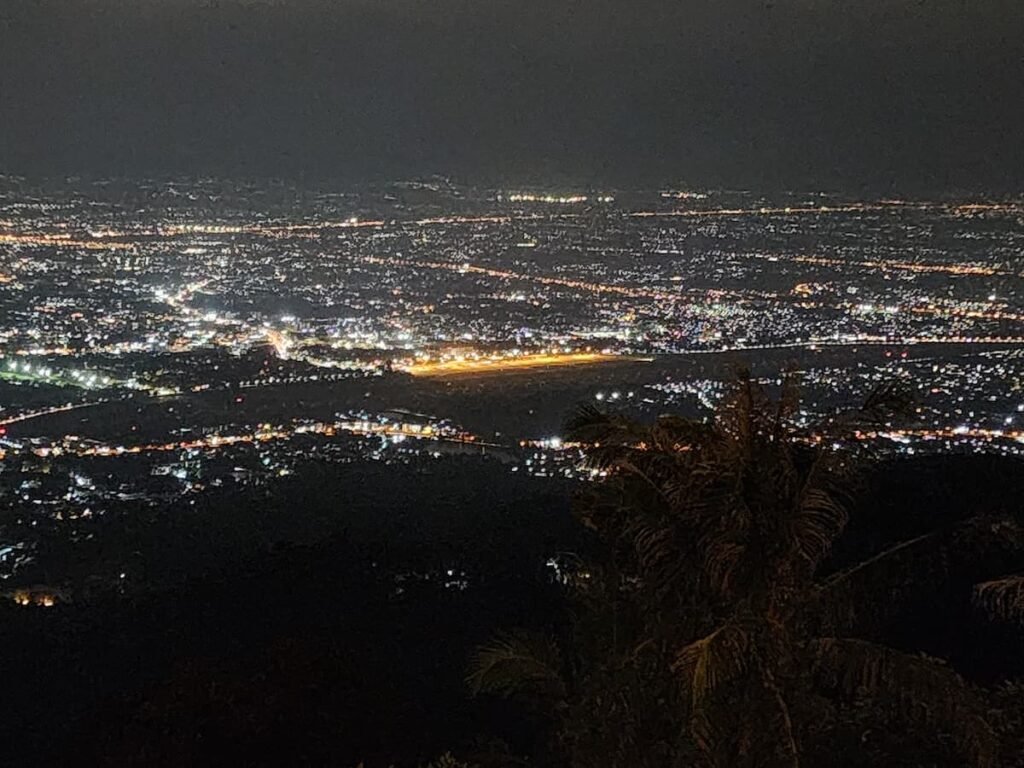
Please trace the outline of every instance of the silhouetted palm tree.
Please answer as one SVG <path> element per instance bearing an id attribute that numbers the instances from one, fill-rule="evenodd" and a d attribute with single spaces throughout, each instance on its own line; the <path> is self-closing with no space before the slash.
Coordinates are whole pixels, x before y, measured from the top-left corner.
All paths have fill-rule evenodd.
<path id="1" fill-rule="evenodd" d="M 876 389 L 858 411 L 836 414 L 813 428 L 804 426 L 796 378 L 787 375 L 775 400 L 744 371 L 709 423 L 664 415 L 649 426 L 586 407 L 571 421 L 568 439 L 584 443 L 590 464 L 603 478 L 580 499 L 580 519 L 596 533 L 604 552 L 597 565 L 575 568 L 570 578 L 575 608 L 570 628 L 553 640 L 521 633 L 508 635 L 479 651 L 469 681 L 476 691 L 530 693 L 556 716 L 566 760 L 575 765 L 631 765 L 800 766 L 805 742 L 824 732 L 823 708 L 829 699 L 870 699 L 875 712 L 930 727 L 953 743 L 965 765 L 988 766 L 996 759 L 997 742 L 971 687 L 943 662 L 874 643 L 872 630 L 943 563 L 936 552 L 1006 542 L 1019 547 L 1022 531 L 1010 520 L 972 520 L 951 531 L 926 535 L 888 548 L 854 567 L 830 573 L 827 558 L 844 529 L 868 454 L 860 434 L 905 413 L 912 399 L 904 387 L 890 384 Z"/>
<path id="2" fill-rule="evenodd" d="M 982 583 L 975 586 L 975 600 L 995 617 L 1024 623 L 1024 576 L 1016 575 L 1012 575 Z"/>

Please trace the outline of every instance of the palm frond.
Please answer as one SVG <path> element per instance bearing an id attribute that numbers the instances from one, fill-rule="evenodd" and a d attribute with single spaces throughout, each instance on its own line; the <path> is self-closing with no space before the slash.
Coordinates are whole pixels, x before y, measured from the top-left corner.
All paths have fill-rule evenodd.
<path id="1" fill-rule="evenodd" d="M 678 652 L 672 668 L 679 677 L 683 691 L 690 703 L 690 734 L 700 750 L 709 755 L 714 752 L 725 736 L 720 726 L 722 718 L 715 713 L 713 694 L 722 686 L 739 678 L 747 671 L 750 660 L 750 636 L 740 627 L 734 624 L 726 624 L 704 637 L 687 645 Z"/>
<path id="2" fill-rule="evenodd" d="M 849 465 L 835 459 L 829 454 L 819 454 L 806 472 L 793 507 L 793 513 L 789 521 L 789 532 L 799 555 L 804 559 L 809 573 L 813 573 L 831 550 L 833 543 L 844 530 L 849 519 L 847 505 L 850 493 L 856 482 L 854 472 Z"/>
<path id="3" fill-rule="evenodd" d="M 646 573 L 656 572 L 672 566 L 677 554 L 678 550 L 673 541 L 674 535 L 670 527 L 648 518 L 641 518 L 630 524 L 629 528 L 640 567 Z"/>
<path id="4" fill-rule="evenodd" d="M 829 433 L 838 439 L 845 439 L 848 443 L 847 447 L 862 457 L 873 455 L 874 451 L 868 443 L 856 439 L 856 433 L 862 430 L 873 430 L 896 423 L 905 423 L 913 418 L 917 410 L 917 391 L 908 380 L 894 379 L 883 382 L 870 391 L 859 407 L 840 410 L 819 426 L 827 426 Z"/>
<path id="5" fill-rule="evenodd" d="M 776 403 L 775 420 L 773 431 L 773 438 L 777 440 L 785 440 L 791 421 L 798 411 L 802 399 L 800 374 L 789 368 L 783 372 L 781 389 Z"/>
<path id="6" fill-rule="evenodd" d="M 649 434 L 648 428 L 641 424 L 625 417 L 607 413 L 589 404 L 581 404 L 567 420 L 565 426 L 565 435 L 567 440 L 593 445 L 634 445 Z"/>
<path id="7" fill-rule="evenodd" d="M 486 692 L 508 697 L 517 694 L 533 695 L 538 697 L 560 699 L 565 696 L 566 688 L 561 672 L 561 655 L 557 647 L 550 639 L 536 634 L 519 631 L 498 636 L 478 650 L 472 659 L 467 682 L 474 694 Z"/>
<path id="8" fill-rule="evenodd" d="M 701 542 L 704 555 L 704 571 L 710 587 L 716 594 L 729 595 L 738 582 L 742 581 L 744 559 L 749 549 L 742 533 L 730 536 L 727 534 L 711 537 Z"/>
<path id="9" fill-rule="evenodd" d="M 824 489 L 809 489 L 802 499 L 792 520 L 793 537 L 800 555 L 806 560 L 812 571 L 830 552 L 834 541 L 844 529 L 848 520 L 848 513 L 844 504 L 833 494 Z"/>
<path id="10" fill-rule="evenodd" d="M 742 675 L 749 662 L 748 654 L 751 640 L 747 632 L 736 624 L 725 624 L 706 636 L 683 647 L 678 653 L 673 666 L 690 698 L 693 709 L 698 712 L 707 698 L 721 685 Z"/>
<path id="11" fill-rule="evenodd" d="M 992 616 L 1006 620 L 1019 622 L 1024 621 L 1024 576 L 1017 575 L 989 581 L 976 585 L 974 589 L 974 601 Z"/>
<path id="12" fill-rule="evenodd" d="M 864 419 L 877 423 L 883 423 L 898 417 L 907 417 L 913 413 L 916 402 L 916 392 L 907 380 L 891 379 L 881 383 L 871 390 L 858 412 Z"/>
<path id="13" fill-rule="evenodd" d="M 864 626 L 866 620 L 884 617 L 900 610 L 906 601 L 923 589 L 931 590 L 946 577 L 952 564 L 976 561 L 979 556 L 990 557 L 1004 551 L 1014 551 L 1024 548 L 1024 528 L 1010 518 L 974 517 L 949 530 L 932 532 L 892 545 L 868 559 L 830 576 L 815 589 L 810 604 L 820 609 L 825 626 L 843 631 Z"/>
<path id="14" fill-rule="evenodd" d="M 768 694 L 768 702 L 774 706 L 776 710 L 768 720 L 775 726 L 772 730 L 777 731 L 773 746 L 773 751 L 777 756 L 779 765 L 787 765 L 791 768 L 799 768 L 800 762 L 800 750 L 797 742 L 795 729 L 789 706 L 783 692 L 770 668 L 759 664 L 759 673 L 761 685 Z"/>
<path id="15" fill-rule="evenodd" d="M 650 432 L 655 449 L 670 452 L 683 452 L 702 445 L 713 435 L 713 429 L 710 424 L 673 415 L 661 415 L 655 422 Z"/>
<path id="16" fill-rule="evenodd" d="M 969 685 L 954 671 L 938 660 L 904 653 L 863 640 L 831 637 L 816 639 L 809 644 L 813 674 L 826 687 L 838 689 L 849 696 L 870 698 L 879 706 L 891 706 L 893 710 L 910 719 L 932 726 L 953 736 L 969 764 L 978 768 L 988 768 L 994 764 L 999 749 L 996 736 L 984 717 L 985 711 Z"/>
<path id="17" fill-rule="evenodd" d="M 435 760 L 430 762 L 425 768 L 477 768 L 475 765 L 455 758 L 450 752 L 446 752 Z"/>
<path id="18" fill-rule="evenodd" d="M 763 432 L 766 422 L 772 418 L 769 400 L 762 387 L 753 380 L 749 369 L 743 367 L 737 371 L 735 383 L 721 400 L 715 414 L 715 422 L 718 429 L 732 440 L 744 451 L 753 445 L 755 439 L 759 432 Z"/>

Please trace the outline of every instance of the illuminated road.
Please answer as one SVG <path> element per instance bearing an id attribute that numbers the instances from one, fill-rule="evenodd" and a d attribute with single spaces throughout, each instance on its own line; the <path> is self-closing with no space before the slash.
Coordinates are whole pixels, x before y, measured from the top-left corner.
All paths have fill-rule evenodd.
<path id="1" fill-rule="evenodd" d="M 860 440 L 869 441 L 882 438 L 899 442 L 915 439 L 926 440 L 979 440 L 984 442 L 999 441 L 1012 441 L 1024 444 L 1024 431 L 976 428 L 959 426 L 957 427 L 911 429 L 859 432 L 854 436 Z"/>
<path id="2" fill-rule="evenodd" d="M 984 345 L 997 346 L 1002 345 L 1011 346 L 1024 345 L 1024 336 L 1001 337 L 953 336 L 928 336 L 897 338 L 882 336 L 865 336 L 852 339 L 843 339 L 823 338 L 801 341 L 716 347 L 712 349 L 693 349 L 678 354 L 685 355 L 710 355 L 741 351 L 765 351 L 789 349 L 814 349 L 820 347 L 894 346 L 939 345 Z"/>
<path id="3" fill-rule="evenodd" d="M 541 369 L 616 362 L 649 362 L 653 359 L 597 353 L 567 353 L 565 354 L 536 354 L 511 357 L 486 357 L 424 362 L 406 366 L 402 370 L 416 377 L 435 377 L 480 375 L 530 371 Z"/>
<path id="4" fill-rule="evenodd" d="M 741 254 L 747 258 L 753 258 L 773 262 L 782 261 L 838 268 L 861 267 L 883 271 L 905 271 L 920 274 L 948 274 L 958 276 L 981 276 L 986 277 L 997 276 L 1020 277 L 1022 273 L 976 264 L 934 264 L 892 260 L 871 260 L 841 259 L 809 256 L 778 254 Z"/>
<path id="5" fill-rule="evenodd" d="M 474 435 L 462 432 L 438 431 L 430 426 L 350 420 L 329 423 L 321 422 L 290 427 L 268 428 L 235 434 L 213 435 L 191 440 L 150 443 L 131 446 L 87 443 L 75 438 L 66 438 L 59 444 L 35 447 L 31 453 L 41 457 L 69 454 L 82 457 L 114 457 L 185 450 L 214 450 L 231 446 L 287 440 L 297 436 L 310 434 L 331 437 L 340 433 L 379 438 L 427 440 L 456 444 L 489 447 L 501 447 L 496 444 L 483 442 Z"/>
<path id="6" fill-rule="evenodd" d="M 668 292 L 660 290 L 600 283 L 539 275 L 530 275 L 461 263 L 426 261 L 373 257 L 363 257 L 361 261 L 371 264 L 388 266 L 411 267 L 448 271 L 464 274 L 474 274 L 501 279 L 533 282 L 545 285 L 559 286 L 592 293 L 619 295 L 636 298 L 646 298 L 664 301 L 674 301 L 684 297 L 681 293 Z"/>
<path id="7" fill-rule="evenodd" d="M 0 420 L 0 426 L 5 426 L 51 415 L 85 408 L 89 408 L 109 402 L 107 399 L 83 403 L 62 405 L 20 414 L 15 416 Z"/>
<path id="8" fill-rule="evenodd" d="M 551 286 L 558 286 L 589 293 L 620 295 L 632 298 L 640 298 L 672 302 L 694 294 L 706 300 L 709 294 L 714 294 L 720 299 L 729 296 L 737 300 L 751 300 L 755 296 L 719 291 L 688 291 L 670 292 L 662 290 L 528 274 L 461 263 L 374 257 L 363 257 L 362 261 L 369 264 L 402 267 L 414 267 L 478 275 L 498 279 L 531 282 Z M 989 310 L 977 310 L 929 305 L 916 305 L 897 309 L 915 314 L 952 319 L 960 318 L 999 321 L 1024 322 L 1024 315 L 997 309 Z M 851 262 L 855 266 L 923 272 L 932 272 L 962 275 L 1013 275 L 1008 273 L 976 265 L 948 265 L 899 263 L 888 261 Z M 791 261 L 837 265 L 845 263 L 837 260 L 808 257 L 790 257 Z M 816 302 L 816 306 L 829 306 L 847 312 L 856 307 L 848 302 Z M 793 296 L 773 295 L 760 295 L 760 298 L 792 302 Z"/>
<path id="9" fill-rule="evenodd" d="M 995 203 L 975 203 L 950 206 L 944 203 L 925 202 L 917 203 L 898 201 L 882 201 L 836 205 L 741 208 L 675 210 L 671 211 L 633 211 L 628 216 L 640 218 L 680 218 L 755 216 L 779 216 L 812 215 L 870 212 L 897 213 L 908 210 L 945 210 L 958 215 L 986 212 L 1017 213 L 1023 209 L 1020 205 Z"/>

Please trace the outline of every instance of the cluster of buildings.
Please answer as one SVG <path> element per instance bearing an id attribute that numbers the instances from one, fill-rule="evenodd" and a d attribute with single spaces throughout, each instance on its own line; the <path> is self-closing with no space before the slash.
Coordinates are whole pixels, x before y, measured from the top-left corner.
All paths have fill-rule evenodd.
<path id="1" fill-rule="evenodd" d="M 481 451 L 536 479 L 586 480 L 576 447 L 565 445 L 556 432 L 491 428 L 471 386 L 460 399 L 442 396 L 467 376 L 516 376 L 531 386 L 551 368 L 563 372 L 542 390 L 567 412 L 581 399 L 642 416 L 673 410 L 700 417 L 715 407 L 736 360 L 748 360 L 767 382 L 787 363 L 803 373 L 807 423 L 896 376 L 915 382 L 922 405 L 914 427 L 864 435 L 896 452 L 962 450 L 1016 453 L 1024 449 L 1024 271 L 1024 200 L 858 201 L 818 194 L 763 199 L 749 193 L 702 190 L 486 190 L 441 183 L 370 186 L 339 192 L 213 181 L 69 182 L 43 189 L 8 176 L 0 187 L 0 578 L 26 566 L 37 532 L 58 535 L 72 523 L 102 516 L 111 505 L 166 503 L 212 487 L 273 481 L 306 461 L 434 461 Z M 448 409 L 427 420 L 381 415 L 421 396 Z M 620 382 L 598 370 L 625 359 L 650 365 Z"/>

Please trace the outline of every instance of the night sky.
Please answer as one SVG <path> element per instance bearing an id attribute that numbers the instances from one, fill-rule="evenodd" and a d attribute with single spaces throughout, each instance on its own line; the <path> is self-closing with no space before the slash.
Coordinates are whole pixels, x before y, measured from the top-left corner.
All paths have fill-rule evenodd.
<path id="1" fill-rule="evenodd" d="M 666 182 L 765 189 L 815 187 L 859 191 L 932 193 L 965 189 L 1010 191 L 1024 188 L 1024 3 L 1019 0 L 521 0 L 300 0 L 221 2 L 202 0 L 0 0 L 0 171 L 30 174 L 286 176 L 350 181 L 440 173 L 482 183 L 652 184 Z"/>

